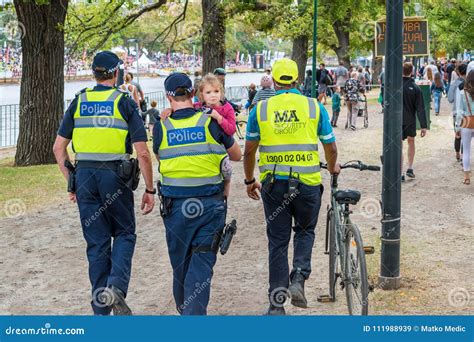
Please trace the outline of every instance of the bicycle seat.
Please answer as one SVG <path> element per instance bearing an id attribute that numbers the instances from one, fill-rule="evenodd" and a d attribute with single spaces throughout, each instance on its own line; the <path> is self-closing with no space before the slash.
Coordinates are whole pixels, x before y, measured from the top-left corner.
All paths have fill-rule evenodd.
<path id="1" fill-rule="evenodd" d="M 340 204 L 350 204 L 355 205 L 360 200 L 361 194 L 359 191 L 353 190 L 339 190 L 334 194 L 336 202 Z"/>

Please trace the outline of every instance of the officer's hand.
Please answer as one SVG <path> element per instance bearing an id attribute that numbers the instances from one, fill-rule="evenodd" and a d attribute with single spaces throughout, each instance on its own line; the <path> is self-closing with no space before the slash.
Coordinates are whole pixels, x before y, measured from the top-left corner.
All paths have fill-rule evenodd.
<path id="1" fill-rule="evenodd" d="M 426 136 L 427 130 L 426 128 L 422 128 L 420 134 L 421 138 L 422 137 Z"/>
<path id="2" fill-rule="evenodd" d="M 69 200 L 74 203 L 76 203 L 77 199 L 76 201 L 76 194 L 71 192 L 68 192 Z"/>
<path id="3" fill-rule="evenodd" d="M 334 169 L 333 170 L 329 170 L 331 174 L 336 174 L 336 175 L 340 174 L 341 170 L 341 168 L 339 163 L 335 163 Z"/>
<path id="4" fill-rule="evenodd" d="M 260 182 L 259 181 L 255 181 L 254 183 L 247 185 L 247 195 L 251 198 L 255 200 L 259 200 L 260 198 L 260 192 L 262 187 Z"/>
<path id="5" fill-rule="evenodd" d="M 171 108 L 167 108 L 163 110 L 160 114 L 160 119 L 164 121 L 165 120 L 172 114 L 172 110 Z"/>
<path id="6" fill-rule="evenodd" d="M 143 215 L 146 215 L 152 211 L 154 207 L 155 203 L 155 198 L 153 194 L 144 193 L 143 197 L 142 198 L 141 210 Z"/>

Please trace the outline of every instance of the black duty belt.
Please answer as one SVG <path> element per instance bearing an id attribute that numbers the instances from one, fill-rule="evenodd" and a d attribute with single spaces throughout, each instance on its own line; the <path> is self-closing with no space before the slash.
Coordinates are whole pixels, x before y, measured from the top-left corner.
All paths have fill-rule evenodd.
<path id="1" fill-rule="evenodd" d="M 87 168 L 104 169 L 108 170 L 117 171 L 118 168 L 122 161 L 118 160 L 119 161 L 108 161 L 104 162 L 92 161 L 78 161 L 76 167 L 76 168 L 80 169 L 81 168 Z"/>

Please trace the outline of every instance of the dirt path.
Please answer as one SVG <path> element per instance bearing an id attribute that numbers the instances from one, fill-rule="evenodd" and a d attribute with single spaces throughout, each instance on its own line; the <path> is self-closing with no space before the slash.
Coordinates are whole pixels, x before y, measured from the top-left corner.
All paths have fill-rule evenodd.
<path id="1" fill-rule="evenodd" d="M 396 291 L 383 291 L 376 288 L 370 298 L 370 314 L 466 314 L 472 312 L 474 291 L 472 283 L 473 259 L 474 187 L 461 184 L 462 176 L 461 167 L 454 160 L 452 127 L 444 97 L 442 116 L 432 118 L 432 129 L 424 139 L 417 139 L 417 153 L 415 161 L 416 179 L 402 185 L 402 288 Z M 90 314 L 90 298 L 85 247 L 76 206 L 65 202 L 64 204 L 16 218 L 0 218 L 0 268 L 2 276 L 0 284 L 0 314 L 36 314 L 83 315 Z M 260 315 L 267 307 L 266 295 L 268 272 L 266 239 L 262 203 L 247 199 L 242 182 L 242 163 L 235 163 L 232 194 L 229 206 L 228 218 L 237 218 L 239 230 L 228 254 L 219 258 L 216 268 L 209 313 L 217 315 Z M 128 302 L 136 314 L 153 315 L 176 314 L 171 292 L 171 270 L 168 258 L 163 224 L 157 210 L 146 218 L 138 214 L 138 238 Z M 371 280 L 376 280 L 379 273 L 381 214 L 378 204 L 381 190 L 381 173 L 349 171 L 340 176 L 340 188 L 350 187 L 361 191 L 363 197 L 354 210 L 354 220 L 359 224 L 366 245 L 375 245 L 376 254 L 367 256 Z M 316 297 L 327 292 L 327 256 L 323 254 L 325 210 L 329 197 L 326 191 L 317 229 L 317 242 L 313 251 L 313 272 L 307 283 L 307 292 L 310 308 L 303 310 L 288 306 L 287 311 L 294 315 L 346 314 L 347 309 L 342 292 L 337 303 L 323 304 L 316 302 Z M 370 127 L 353 132 L 336 128 L 341 161 L 360 159 L 367 163 L 378 163 L 382 148 L 382 115 L 378 114 L 378 106 L 371 105 Z M 324 180 L 326 185 L 329 177 L 325 173 Z"/>

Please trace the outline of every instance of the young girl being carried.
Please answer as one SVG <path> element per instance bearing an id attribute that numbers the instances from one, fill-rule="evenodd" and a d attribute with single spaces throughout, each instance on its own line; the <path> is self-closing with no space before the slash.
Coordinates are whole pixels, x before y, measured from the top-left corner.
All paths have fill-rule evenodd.
<path id="1" fill-rule="evenodd" d="M 215 119 L 219 125 L 227 135 L 232 136 L 236 133 L 236 121 L 235 112 L 230 103 L 225 100 L 225 96 L 224 89 L 222 84 L 215 75 L 209 73 L 203 77 L 199 84 L 198 90 L 199 102 L 194 103 L 195 109 L 199 110 Z M 230 192 L 230 182 L 232 171 L 232 166 L 227 155 L 221 162 L 221 171 L 224 178 L 224 194 L 228 199 Z M 160 118 L 164 120 L 171 115 L 171 109 L 166 109 L 160 114 Z"/>

